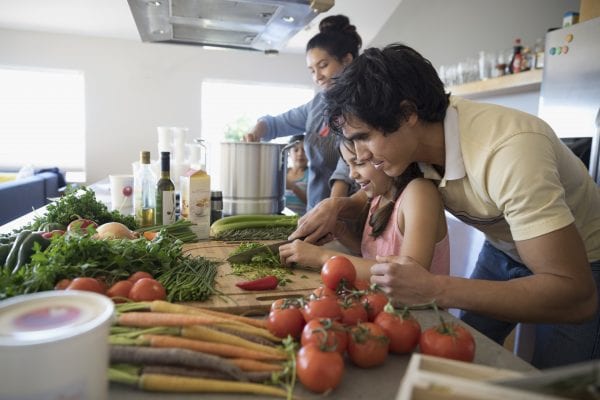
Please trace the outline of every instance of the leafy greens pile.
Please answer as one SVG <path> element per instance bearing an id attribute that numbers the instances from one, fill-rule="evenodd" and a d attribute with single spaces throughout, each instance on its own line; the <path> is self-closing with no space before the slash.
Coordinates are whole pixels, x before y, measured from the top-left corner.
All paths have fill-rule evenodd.
<path id="1" fill-rule="evenodd" d="M 182 242 L 164 234 L 159 235 L 155 240 L 149 241 L 144 238 L 134 239 L 100 240 L 94 239 L 89 235 L 68 235 L 52 237 L 50 246 L 44 251 L 37 250 L 31 257 L 31 262 L 12 275 L 7 269 L 0 271 L 0 299 L 11 297 L 16 295 L 54 289 L 55 284 L 62 279 L 71 279 L 82 276 L 100 278 L 109 286 L 116 281 L 125 279 L 135 271 L 145 271 L 151 274 L 165 286 L 169 301 L 203 301 L 215 292 L 214 283 L 218 263 L 201 257 L 193 257 L 182 255 Z"/>

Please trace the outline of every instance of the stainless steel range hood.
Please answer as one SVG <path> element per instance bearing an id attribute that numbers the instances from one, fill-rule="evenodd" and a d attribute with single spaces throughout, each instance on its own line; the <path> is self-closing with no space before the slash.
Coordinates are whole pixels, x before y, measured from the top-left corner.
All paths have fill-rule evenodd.
<path id="1" fill-rule="evenodd" d="M 303 28 L 320 13 L 327 11 L 333 6 L 335 0 L 243 0 L 239 1 L 227 0 L 127 0 L 142 40 L 148 42 L 176 43 L 250 50 L 264 51 L 268 53 L 277 52 L 282 49 L 290 38 Z"/>

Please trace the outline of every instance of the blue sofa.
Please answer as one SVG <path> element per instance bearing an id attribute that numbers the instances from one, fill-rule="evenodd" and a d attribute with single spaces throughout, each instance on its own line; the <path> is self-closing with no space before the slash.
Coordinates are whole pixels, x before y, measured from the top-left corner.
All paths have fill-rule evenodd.
<path id="1" fill-rule="evenodd" d="M 0 183 L 0 225 L 4 224 L 49 203 L 48 198 L 59 197 L 59 190 L 63 185 L 59 185 L 65 180 L 59 173 L 51 172 L 41 172 L 32 176 L 21 179 Z"/>

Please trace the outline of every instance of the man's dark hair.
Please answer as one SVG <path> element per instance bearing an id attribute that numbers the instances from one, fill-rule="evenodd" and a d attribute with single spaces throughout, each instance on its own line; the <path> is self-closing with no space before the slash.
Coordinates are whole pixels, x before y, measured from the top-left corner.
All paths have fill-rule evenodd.
<path id="1" fill-rule="evenodd" d="M 366 50 L 348 66 L 334 79 L 333 84 L 325 93 L 326 113 L 330 127 L 339 134 L 346 118 L 353 116 L 372 127 L 387 134 L 396 131 L 411 114 L 416 113 L 420 120 L 427 122 L 436 122 L 443 121 L 449 102 L 449 94 L 445 93 L 444 86 L 432 64 L 419 53 L 410 47 L 396 43 L 387 46 L 383 49 L 371 48 Z"/>

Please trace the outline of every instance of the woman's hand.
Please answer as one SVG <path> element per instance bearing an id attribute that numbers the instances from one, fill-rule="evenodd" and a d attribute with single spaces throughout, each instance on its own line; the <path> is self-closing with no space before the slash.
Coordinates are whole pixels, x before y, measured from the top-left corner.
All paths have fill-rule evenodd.
<path id="1" fill-rule="evenodd" d="M 248 133 L 243 136 L 243 140 L 241 141 L 248 142 L 257 142 L 260 140 L 256 137 L 258 136 L 253 133 Z"/>
<path id="2" fill-rule="evenodd" d="M 379 285 L 392 301 L 393 305 L 408 305 L 428 303 L 436 298 L 436 291 L 432 274 L 410 257 L 402 256 L 377 256 L 377 263 L 371 267 L 371 282 Z"/>
<path id="3" fill-rule="evenodd" d="M 294 263 L 304 266 L 313 267 L 321 267 L 327 258 L 326 249 L 316 245 L 308 243 L 301 240 L 297 239 L 292 242 L 279 247 L 280 260 L 282 264 L 290 266 Z"/>

